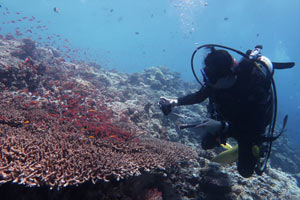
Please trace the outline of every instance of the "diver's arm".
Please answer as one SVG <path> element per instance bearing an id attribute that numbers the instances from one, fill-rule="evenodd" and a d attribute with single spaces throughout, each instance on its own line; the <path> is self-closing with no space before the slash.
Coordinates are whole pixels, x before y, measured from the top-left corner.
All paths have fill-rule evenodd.
<path id="1" fill-rule="evenodd" d="M 160 108 L 164 114 L 165 115 L 169 115 L 167 114 L 171 113 L 173 107 L 183 105 L 189 105 L 193 104 L 200 103 L 206 99 L 209 96 L 210 92 L 210 88 L 206 87 L 202 87 L 198 92 L 190 94 L 186 96 L 175 99 L 172 99 L 164 97 L 160 97 L 158 104 L 160 107 Z"/>
<path id="2" fill-rule="evenodd" d="M 178 101 L 177 106 L 184 105 L 190 105 L 203 102 L 209 96 L 210 92 L 210 88 L 205 86 L 204 86 L 197 92 L 187 95 L 183 97 L 178 98 Z"/>

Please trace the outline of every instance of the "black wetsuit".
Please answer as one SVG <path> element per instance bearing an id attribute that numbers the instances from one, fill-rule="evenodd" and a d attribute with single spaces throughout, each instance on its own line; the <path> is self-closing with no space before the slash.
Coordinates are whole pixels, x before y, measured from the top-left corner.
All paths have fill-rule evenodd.
<path id="1" fill-rule="evenodd" d="M 272 107 L 273 101 L 271 89 L 271 79 L 266 76 L 256 65 L 253 61 L 243 60 L 239 64 L 235 69 L 235 74 L 237 78 L 236 82 L 233 87 L 226 89 L 214 89 L 211 87 L 206 85 L 197 92 L 180 98 L 178 100 L 178 105 L 189 105 L 203 102 L 205 99 L 209 98 L 209 108 L 212 118 L 222 121 L 226 121 L 230 125 L 225 137 L 232 137 L 236 139 L 239 145 L 239 154 L 238 169 L 241 175 L 245 177 L 252 176 L 257 160 L 252 153 L 252 146 L 255 144 L 260 145 L 259 139 L 262 134 L 264 134 L 266 127 L 271 121 L 272 115 Z"/>

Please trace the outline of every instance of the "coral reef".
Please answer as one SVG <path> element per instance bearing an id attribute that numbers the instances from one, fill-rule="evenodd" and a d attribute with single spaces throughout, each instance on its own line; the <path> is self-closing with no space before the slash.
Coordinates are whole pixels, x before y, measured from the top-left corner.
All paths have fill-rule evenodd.
<path id="1" fill-rule="evenodd" d="M 65 187 L 71 185 L 77 185 L 89 181 L 94 183 L 101 180 L 106 181 L 113 179 L 119 180 L 131 176 L 138 175 L 143 171 L 150 171 L 154 169 L 163 169 L 174 164 L 182 159 L 194 159 L 196 154 L 192 149 L 179 144 L 148 138 L 139 138 L 140 132 L 137 127 L 127 118 L 126 114 L 113 110 L 109 104 L 113 100 L 103 93 L 104 87 L 96 87 L 89 81 L 93 75 L 88 66 L 78 66 L 68 63 L 64 63 L 59 57 L 56 65 L 50 66 L 28 56 L 35 47 L 33 42 L 28 39 L 23 39 L 24 46 L 15 45 L 15 49 L 26 49 L 25 61 L 16 59 L 8 69 L 4 60 L 1 67 L 6 69 L 2 75 L 2 88 L 0 104 L 1 108 L 0 113 L 1 118 L 0 125 L 1 134 L 0 143 L 1 152 L 0 171 L 0 183 L 13 182 L 33 186 Z M 25 58 L 18 55 L 19 59 Z"/>
<path id="2" fill-rule="evenodd" d="M 18 41 L 13 38 L 1 37 L 0 42 L 0 147 L 0 191 L 1 199 L 134 199 L 138 200 L 215 199 L 300 199 L 300 192 L 295 178 L 279 169 L 281 156 L 272 157 L 271 164 L 263 176 L 255 175 L 248 179 L 242 178 L 237 172 L 235 165 L 223 166 L 209 161 L 222 149 L 203 151 L 199 145 L 201 137 L 196 130 L 178 130 L 177 125 L 181 123 L 193 123 L 206 118 L 206 101 L 200 105 L 175 108 L 169 116 L 163 116 L 156 103 L 160 96 L 178 97 L 199 89 L 196 83 L 182 81 L 179 74 L 162 67 L 152 67 L 140 73 L 126 74 L 111 70 L 105 69 L 94 63 L 68 62 L 60 56 L 60 52 L 50 47 L 42 48 L 29 39 Z M 275 142 L 275 153 L 284 152 L 287 145 Z M 291 171 L 296 172 L 298 164 L 294 163 Z M 272 168 L 273 163 L 277 169 Z"/>

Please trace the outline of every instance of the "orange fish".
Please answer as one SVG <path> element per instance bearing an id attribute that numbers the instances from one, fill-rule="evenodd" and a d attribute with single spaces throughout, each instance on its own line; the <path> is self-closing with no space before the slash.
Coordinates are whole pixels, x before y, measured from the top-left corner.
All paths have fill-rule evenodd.
<path id="1" fill-rule="evenodd" d="M 30 63 L 28 64 L 33 64 L 33 61 L 32 61 L 30 56 L 29 56 L 24 60 L 24 64 Z"/>
<path id="2" fill-rule="evenodd" d="M 96 112 L 96 110 L 90 109 L 92 110 L 88 110 L 91 112 Z"/>
<path id="3" fill-rule="evenodd" d="M 31 121 L 28 120 L 24 121 L 24 124 L 29 124 L 30 122 Z"/>
<path id="4" fill-rule="evenodd" d="M 108 136 L 111 138 L 118 138 L 117 135 L 110 135 L 112 136 Z"/>
<path id="5" fill-rule="evenodd" d="M 93 136 L 88 136 L 88 138 L 92 139 L 96 138 Z"/>
<path id="6" fill-rule="evenodd" d="M 24 62 L 25 64 L 29 61 L 29 57 L 27 57 Z"/>

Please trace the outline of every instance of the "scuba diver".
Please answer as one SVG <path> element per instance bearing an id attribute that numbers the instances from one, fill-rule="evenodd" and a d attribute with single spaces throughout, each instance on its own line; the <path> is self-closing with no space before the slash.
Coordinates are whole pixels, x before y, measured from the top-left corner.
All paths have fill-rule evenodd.
<path id="1" fill-rule="evenodd" d="M 276 136 L 273 135 L 275 125 L 277 104 L 275 84 L 273 78 L 274 68 L 279 69 L 294 67 L 294 63 L 273 63 L 266 57 L 261 55 L 262 46 L 258 45 L 254 50 L 248 50 L 246 54 L 234 49 L 225 46 L 209 44 L 198 47 L 192 55 L 192 70 L 197 80 L 202 86 L 200 90 L 194 93 L 178 98 L 174 98 L 160 97 L 159 105 L 165 116 L 171 113 L 173 107 L 178 106 L 197 104 L 202 102 L 207 99 L 209 100 L 207 108 L 209 118 L 199 124 L 189 125 L 181 125 L 179 129 L 196 127 L 203 136 L 201 143 L 202 148 L 206 150 L 211 149 L 222 144 L 226 145 L 227 138 L 232 137 L 237 141 L 236 147 L 226 151 L 236 152 L 236 158 L 225 157 L 220 159 L 231 159 L 231 162 L 218 162 L 221 163 L 229 163 L 237 161 L 237 168 L 240 175 L 246 178 L 251 176 L 254 172 L 261 175 L 265 169 L 270 153 L 272 142 L 281 135 L 287 122 L 287 115 L 284 119 L 282 131 Z M 209 51 L 204 60 L 205 65 L 201 70 L 204 84 L 199 80 L 194 70 L 193 61 L 196 52 L 202 48 L 208 49 Z M 243 56 L 240 62 L 237 62 L 227 50 L 233 51 Z M 266 133 L 267 127 L 269 127 L 267 134 Z"/>

